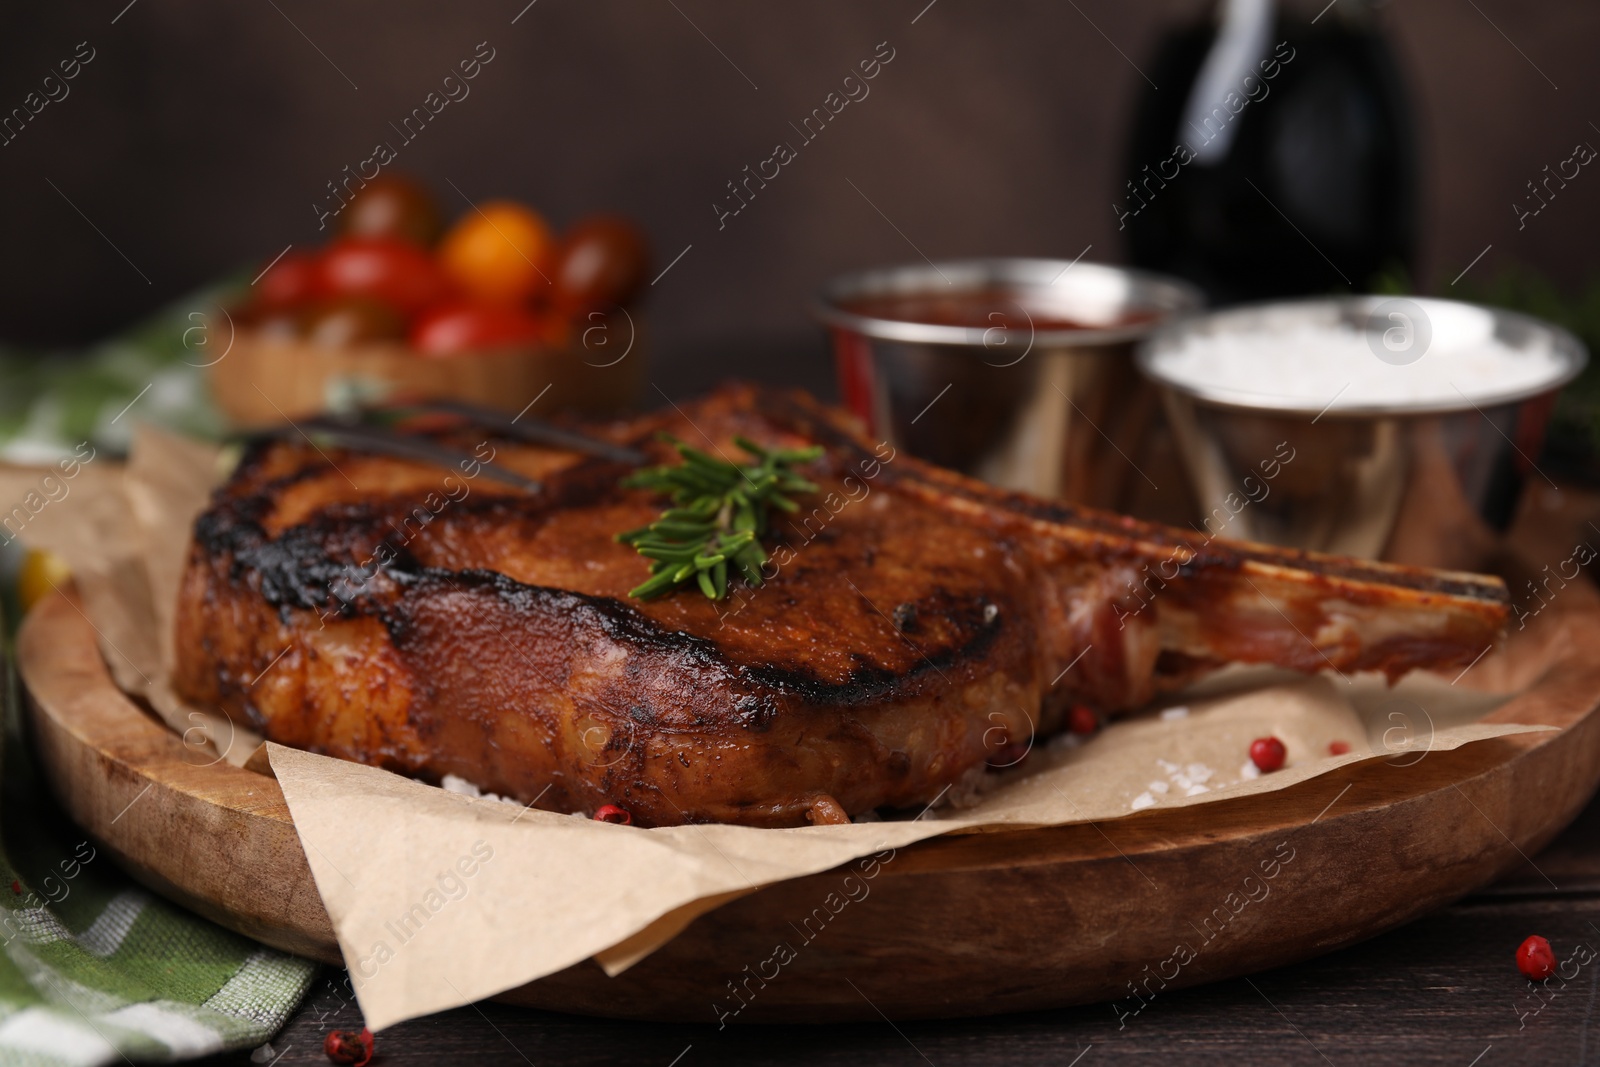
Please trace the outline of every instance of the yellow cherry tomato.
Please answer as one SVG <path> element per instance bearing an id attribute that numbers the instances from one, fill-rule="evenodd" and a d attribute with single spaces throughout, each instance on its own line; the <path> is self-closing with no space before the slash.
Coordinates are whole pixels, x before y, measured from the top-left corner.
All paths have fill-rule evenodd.
<path id="1" fill-rule="evenodd" d="M 22 609 L 25 613 L 56 587 L 63 587 L 71 578 L 71 572 L 64 560 L 52 553 L 36 550 L 30 550 L 19 572 L 17 582 L 17 594 Z"/>
<path id="2" fill-rule="evenodd" d="M 489 201 L 466 213 L 444 237 L 438 251 L 440 265 L 452 282 L 469 295 L 495 303 L 522 302 L 548 289 L 555 240 L 544 218 L 522 205 L 508 201 Z"/>

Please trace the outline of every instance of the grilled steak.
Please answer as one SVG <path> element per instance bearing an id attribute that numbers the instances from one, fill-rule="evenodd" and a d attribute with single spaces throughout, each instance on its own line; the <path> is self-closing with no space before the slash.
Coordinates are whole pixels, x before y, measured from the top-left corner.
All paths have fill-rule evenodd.
<path id="1" fill-rule="evenodd" d="M 1228 662 L 1271 663 L 1309 672 L 1465 667 L 1495 641 L 1507 609 L 1499 580 L 1237 544 L 994 489 L 860 438 L 846 419 L 804 397 L 731 386 L 692 404 L 590 432 L 674 462 L 660 431 L 733 457 L 737 435 L 777 447 L 823 444 L 826 454 L 803 472 L 821 488 L 767 535 L 769 581 L 714 602 L 692 588 L 649 602 L 626 596 L 648 575 L 647 561 L 613 536 L 658 518 L 664 501 L 648 491 L 618 487 L 629 467 L 612 459 L 513 442 L 465 425 L 435 429 L 433 439 L 539 481 L 537 492 L 494 481 L 474 462 L 453 469 L 279 437 L 255 444 L 196 523 L 177 619 L 179 692 L 254 725 L 275 741 L 435 780 L 449 773 L 542 808 L 583 811 L 616 802 L 646 826 L 716 820 L 772 827 L 837 820 L 881 806 L 918 806 L 1005 746 L 1058 728 L 1073 702 L 1115 714 Z"/>

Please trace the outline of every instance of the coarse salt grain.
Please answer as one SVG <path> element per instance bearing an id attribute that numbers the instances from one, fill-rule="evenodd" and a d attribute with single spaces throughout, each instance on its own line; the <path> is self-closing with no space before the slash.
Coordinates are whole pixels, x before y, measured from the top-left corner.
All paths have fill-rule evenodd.
<path id="1" fill-rule="evenodd" d="M 982 802 L 986 793 L 996 785 L 997 777 L 986 773 L 985 764 L 978 764 L 966 772 L 946 790 L 939 802 L 933 808 L 947 807 L 959 810 L 973 807 Z"/>
<path id="2" fill-rule="evenodd" d="M 447 791 L 474 798 L 478 798 L 483 795 L 480 789 L 475 784 L 464 778 L 451 774 L 447 774 L 442 777 L 440 786 Z"/>
<path id="3" fill-rule="evenodd" d="M 1130 810 L 1137 811 L 1153 806 L 1157 803 L 1156 798 L 1149 792 L 1143 792 L 1133 799 L 1130 805 Z"/>
<path id="4" fill-rule="evenodd" d="M 474 783 L 464 778 L 455 775 L 447 774 L 441 778 L 440 787 L 447 791 L 472 798 L 499 802 L 521 807 L 520 803 L 514 799 L 483 791 Z"/>
<path id="5" fill-rule="evenodd" d="M 1172 786 L 1182 791 L 1184 796 L 1195 796 L 1209 791 L 1209 787 L 1205 784 L 1215 775 L 1215 771 L 1205 764 L 1196 762 L 1183 766 L 1158 758 L 1155 763 L 1166 775 Z M 1161 792 L 1167 791 L 1164 783 Z M 1157 783 L 1151 783 L 1153 788 Z"/>
<path id="6" fill-rule="evenodd" d="M 1178 720 L 1189 716 L 1189 708 L 1185 706 L 1176 706 L 1163 709 L 1160 714 L 1161 719 L 1168 721 Z"/>
<path id="7" fill-rule="evenodd" d="M 1425 309 L 1431 338 L 1421 356 L 1410 363 L 1393 363 L 1377 357 L 1373 345 L 1383 348 L 1382 331 L 1390 322 L 1378 321 L 1372 334 L 1346 326 L 1323 326 L 1302 322 L 1273 324 L 1269 317 L 1248 328 L 1193 334 L 1177 347 L 1156 353 L 1150 366 L 1164 380 L 1203 392 L 1226 391 L 1245 403 L 1339 409 L 1377 405 L 1461 405 L 1507 393 L 1537 390 L 1558 380 L 1569 366 L 1565 358 L 1543 347 L 1515 348 L 1495 338 L 1492 318 L 1480 309 L 1431 304 Z"/>

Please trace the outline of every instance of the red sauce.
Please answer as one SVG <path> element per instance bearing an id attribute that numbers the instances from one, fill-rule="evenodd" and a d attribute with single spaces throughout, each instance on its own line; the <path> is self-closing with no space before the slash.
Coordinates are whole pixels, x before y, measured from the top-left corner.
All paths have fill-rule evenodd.
<path id="1" fill-rule="evenodd" d="M 1128 309 L 1105 321 L 1090 321 L 1068 317 L 1008 290 L 988 289 L 945 293 L 933 292 L 868 296 L 840 302 L 841 310 L 866 317 L 921 324 L 986 329 L 998 326 L 1024 330 L 1031 324 L 1036 331 L 1099 330 L 1150 322 L 1159 317 L 1159 312 L 1147 309 Z"/>

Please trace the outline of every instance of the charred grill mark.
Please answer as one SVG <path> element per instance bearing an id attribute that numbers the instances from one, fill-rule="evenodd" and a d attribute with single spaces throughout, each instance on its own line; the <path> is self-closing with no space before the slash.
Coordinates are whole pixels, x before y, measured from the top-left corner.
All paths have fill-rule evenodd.
<path id="1" fill-rule="evenodd" d="M 409 550 L 397 549 L 383 563 L 361 567 L 372 555 L 361 542 L 389 510 L 371 505 L 335 505 L 272 538 L 231 501 L 202 514 L 196 522 L 196 550 L 229 562 L 230 579 L 248 585 L 287 622 L 294 609 L 346 619 L 370 615 L 384 625 L 399 649 L 413 630 L 407 600 L 443 592 L 490 591 L 518 612 L 579 619 L 613 641 L 638 651 L 684 658 L 686 665 L 766 687 L 809 703 L 841 705 L 882 700 L 919 687 L 924 676 L 984 661 L 1001 623 L 982 598 L 956 601 L 941 593 L 904 606 L 914 621 L 922 613 L 948 625 L 950 647 L 923 653 L 902 673 L 862 665 L 843 682 L 825 681 L 810 673 L 772 666 L 739 667 L 727 659 L 713 640 L 659 626 L 622 600 L 521 583 L 499 572 L 483 570 L 453 571 L 423 566 Z M 748 698 L 732 709 L 743 725 L 764 731 L 779 710 L 772 700 Z M 550 507 L 521 499 L 508 509 L 525 518 Z M 486 516 L 509 508 L 500 498 L 479 505 Z"/>
<path id="2" fill-rule="evenodd" d="M 282 442 L 270 437 L 249 442 L 231 477 L 213 492 L 213 505 L 231 501 L 236 506 L 243 506 L 253 511 L 253 517 L 260 519 L 270 514 L 278 494 L 299 484 L 322 477 L 335 469 L 324 457 L 309 450 L 291 453 L 296 463 L 285 473 L 269 478 L 265 472 L 275 457 L 282 453 Z"/>
<path id="3" fill-rule="evenodd" d="M 272 538 L 245 514 L 254 509 L 232 500 L 204 513 L 194 524 L 198 550 L 229 561 L 230 580 L 251 584 L 262 599 L 286 618 L 295 609 L 339 617 L 376 616 L 400 649 L 412 631 L 408 599 L 434 593 L 489 589 L 518 612 L 579 619 L 610 639 L 640 651 L 685 658 L 689 666 L 738 677 L 815 704 L 844 705 L 883 700 L 920 683 L 923 675 L 985 658 L 999 625 L 986 617 L 987 603 L 946 603 L 944 596 L 923 601 L 922 610 L 949 619 L 958 643 L 930 654 L 918 654 L 917 662 L 902 674 L 863 666 L 840 683 L 777 667 L 738 667 L 725 658 L 712 640 L 661 627 L 619 599 L 525 584 L 497 571 L 427 568 L 405 549 L 394 550 L 390 559 L 364 569 L 358 563 L 365 549 L 356 541 L 393 510 L 364 504 L 337 504 Z M 775 701 L 746 696 L 733 711 L 749 729 L 766 729 L 779 711 Z M 550 508 L 549 502 L 493 498 L 469 509 L 488 517 L 509 512 L 528 518 Z"/>
<path id="4" fill-rule="evenodd" d="M 902 671 L 859 664 L 843 681 L 827 680 L 807 670 L 775 666 L 741 666 L 728 659 L 714 641 L 658 625 L 623 600 L 524 584 L 497 572 L 435 569 L 423 565 L 385 526 L 407 516 L 408 495 L 401 493 L 378 501 L 326 503 L 305 521 L 271 535 L 266 526 L 281 490 L 332 469 L 321 458 L 282 441 L 253 442 L 230 485 L 195 522 L 196 557 L 224 562 L 233 584 L 249 587 L 289 626 L 296 611 L 316 612 L 324 619 L 372 616 L 386 628 L 398 649 L 413 632 L 408 600 L 442 591 L 489 590 L 517 611 L 574 618 L 629 650 L 678 658 L 690 669 L 710 671 L 738 689 L 766 687 L 785 698 L 830 705 L 877 701 L 922 688 L 923 675 L 984 661 L 996 630 L 991 604 L 954 600 L 943 594 L 901 605 L 906 631 L 923 632 L 918 610 L 940 623 L 927 648 L 910 645 L 917 657 Z M 464 530 L 516 521 L 538 526 L 553 510 L 622 496 L 616 485 L 622 468 L 609 461 L 590 458 L 547 478 L 545 493 L 531 495 L 475 494 L 450 504 L 449 526 Z M 751 729 L 765 730 L 779 711 L 775 699 L 749 697 L 728 710 Z M 271 449 L 287 448 L 301 467 L 264 483 L 261 474 L 281 460 Z M 807 569 L 799 563 L 789 578 L 800 581 Z M 796 604 L 789 590 L 770 593 Z M 629 656 L 628 670 L 634 673 L 637 657 Z"/>
<path id="5" fill-rule="evenodd" d="M 521 613 L 574 619 L 577 625 L 590 626 L 610 641 L 643 653 L 656 653 L 680 660 L 686 667 L 710 671 L 731 681 L 746 679 L 758 690 L 770 689 L 817 705 L 845 705 L 883 700 L 918 684 L 923 675 L 985 660 L 999 628 L 999 620 L 983 623 L 983 605 L 973 603 L 949 609 L 960 633 L 973 635 L 962 645 L 922 658 L 903 674 L 872 667 L 857 668 L 844 683 L 827 682 L 807 673 L 774 667 L 741 667 L 730 662 L 713 641 L 680 631 L 665 629 L 620 600 L 521 583 L 501 573 L 487 570 L 448 571 L 422 567 L 407 595 L 424 596 L 439 589 L 492 591 Z M 778 709 L 772 701 L 752 694 L 737 702 L 734 709 L 742 724 L 763 731 Z"/>
<path id="6" fill-rule="evenodd" d="M 229 562 L 229 578 L 236 584 L 249 583 L 266 603 L 280 611 L 298 609 L 332 613 L 347 619 L 355 614 L 354 599 L 340 596 L 341 586 L 351 585 L 359 571 L 354 561 L 341 561 L 329 553 L 325 539 L 313 525 L 295 527 L 272 539 L 255 523 L 237 522 L 207 532 L 201 548 Z M 368 575 L 355 584 L 365 585 L 372 578 Z"/>
<path id="7" fill-rule="evenodd" d="M 243 480 L 255 478 L 266 465 L 267 459 L 278 443 L 276 435 L 264 434 L 250 437 L 245 442 L 239 461 L 235 466 L 230 480 L 217 490 L 218 497 L 225 494 L 231 486 Z"/>
<path id="8" fill-rule="evenodd" d="M 909 648 L 917 655 L 912 665 L 901 674 L 870 666 L 858 666 L 844 683 L 826 683 L 806 674 L 769 667 L 747 669 L 749 675 L 762 683 L 794 694 L 809 704 L 828 705 L 865 704 L 918 690 L 924 682 L 946 681 L 948 671 L 970 671 L 987 662 L 1003 623 L 1001 613 L 989 614 L 989 602 L 982 598 L 957 600 L 938 595 L 918 601 L 919 609 L 930 616 L 948 620 L 956 637 L 946 649 L 929 652 L 908 641 Z M 899 632 L 892 631 L 897 639 L 906 640 Z"/>

